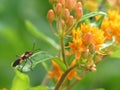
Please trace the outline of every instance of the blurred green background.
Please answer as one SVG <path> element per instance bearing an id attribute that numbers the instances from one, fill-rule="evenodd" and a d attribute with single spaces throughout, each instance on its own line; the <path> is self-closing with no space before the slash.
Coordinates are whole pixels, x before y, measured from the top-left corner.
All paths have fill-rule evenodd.
<path id="1" fill-rule="evenodd" d="M 36 43 L 35 48 L 37 49 L 39 48 L 43 50 L 45 50 L 54 54 L 56 53 L 56 50 L 51 46 L 41 39 L 39 39 L 31 34 L 27 29 L 25 24 L 25 20 L 29 20 L 33 25 L 37 27 L 39 31 L 43 33 L 48 37 L 53 38 L 55 41 L 56 39 L 56 38 L 52 33 L 50 29 L 49 24 L 46 18 L 46 14 L 48 9 L 51 8 L 50 3 L 49 5 L 49 0 L 0 0 L 0 88 L 6 87 L 9 90 L 10 90 L 12 83 L 13 77 L 14 79 L 15 74 L 11 66 L 12 63 L 15 59 L 16 61 L 16 55 L 20 55 L 24 52 L 32 49 L 32 46 L 35 40 Z M 73 89 L 74 90 L 92 90 L 96 88 L 103 88 L 106 90 L 120 90 L 120 58 L 118 58 L 110 57 L 103 60 L 97 67 L 97 72 L 93 73 L 90 73 L 79 82 Z M 30 77 L 31 82 L 31 86 L 33 86 L 40 85 L 46 72 L 45 71 L 43 67 L 39 65 L 37 65 L 35 69 L 32 71 L 28 73 Z"/>

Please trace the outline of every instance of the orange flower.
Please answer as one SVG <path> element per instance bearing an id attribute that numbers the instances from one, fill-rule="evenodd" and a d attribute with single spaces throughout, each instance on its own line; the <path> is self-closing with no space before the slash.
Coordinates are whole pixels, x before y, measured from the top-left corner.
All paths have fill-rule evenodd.
<path id="1" fill-rule="evenodd" d="M 75 54 L 76 56 L 75 57 L 76 59 L 80 59 L 80 55 L 81 51 L 85 50 L 84 49 L 82 40 L 81 35 L 82 34 L 80 30 L 74 31 L 76 30 L 72 30 L 73 41 L 69 43 L 69 47 L 73 50 L 69 53 L 71 54 Z"/>
<path id="2" fill-rule="evenodd" d="M 75 59 L 80 59 L 81 53 L 91 48 L 88 47 L 91 45 L 95 47 L 92 47 L 96 49 L 95 50 L 99 52 L 100 48 L 101 48 L 101 44 L 103 44 L 105 40 L 104 33 L 103 31 L 98 29 L 97 27 L 84 24 L 82 24 L 80 29 L 79 27 L 77 30 L 75 30 L 73 28 L 72 33 L 73 41 L 69 43 L 69 47 L 71 48 L 71 51 L 69 55 L 74 54 L 75 54 Z"/>
<path id="3" fill-rule="evenodd" d="M 120 41 L 120 13 L 119 15 L 118 11 L 110 11 L 109 9 L 108 13 L 108 17 L 104 18 L 104 19 L 101 25 L 101 29 L 105 32 L 105 37 L 106 35 L 107 40 L 111 40 L 114 35 L 116 39 L 116 42 Z"/>
<path id="4" fill-rule="evenodd" d="M 105 40 L 104 33 L 103 31 L 98 29 L 97 27 L 84 24 L 82 24 L 81 27 L 81 29 L 83 33 L 82 40 L 83 38 L 84 45 L 89 46 L 87 45 L 91 45 L 91 44 L 95 46 L 95 47 L 98 52 L 101 46 L 101 44 L 103 44 Z"/>
<path id="5" fill-rule="evenodd" d="M 81 79 L 77 74 L 77 69 L 75 68 L 71 70 L 68 75 L 68 79 L 70 80 L 74 77 L 79 80 L 81 80 Z M 70 66 L 71 67 L 75 65 L 76 64 L 76 60 L 73 60 Z"/>
<path id="6" fill-rule="evenodd" d="M 48 72 L 49 74 L 49 78 L 56 77 L 57 80 L 59 80 L 62 74 L 62 71 L 59 65 L 54 61 L 52 61 L 53 67 L 54 67 L 53 70 Z"/>

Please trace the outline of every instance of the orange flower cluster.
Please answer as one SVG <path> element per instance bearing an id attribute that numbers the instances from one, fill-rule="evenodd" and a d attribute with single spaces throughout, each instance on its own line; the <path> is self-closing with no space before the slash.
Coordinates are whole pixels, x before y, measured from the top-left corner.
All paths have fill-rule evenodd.
<path id="1" fill-rule="evenodd" d="M 62 53 L 60 53 L 62 57 L 63 62 L 67 68 L 68 69 L 69 69 L 74 66 L 81 66 L 79 67 L 84 68 L 85 71 L 96 71 L 96 63 L 97 63 L 101 60 L 103 55 L 101 51 L 101 50 L 104 46 L 106 41 L 110 41 L 114 35 L 115 39 L 116 37 L 116 42 L 119 42 L 120 40 L 120 17 L 119 12 L 115 11 L 108 11 L 108 17 L 105 17 L 102 22 L 101 24 L 101 28 L 99 29 L 98 27 L 83 23 L 82 22 L 81 26 L 76 29 L 76 27 L 79 22 L 78 22 L 81 18 L 83 13 L 82 11 L 82 7 L 81 2 L 77 2 L 76 0 L 50 0 L 50 2 L 54 7 L 54 8 L 49 10 L 47 16 L 48 19 L 51 24 L 53 20 L 56 20 L 56 24 L 58 31 L 58 36 L 62 37 L 61 39 L 63 40 L 61 44 L 61 49 Z M 54 60 L 52 61 L 53 69 L 52 71 L 49 71 L 49 76 L 50 78 L 54 77 L 59 81 L 64 74 L 65 72 L 66 74 L 67 70 L 65 71 L 62 70 L 60 65 L 56 62 Z M 81 79 L 77 74 L 77 72 L 78 68 L 76 67 L 72 69 L 72 70 L 68 72 L 66 77 L 69 81 L 70 80 L 75 77 L 75 78 L 79 80 Z M 66 47 L 68 48 L 63 47 L 64 45 L 64 38 L 66 35 L 70 35 L 71 38 L 72 36 L 72 41 L 70 41 L 68 45 Z M 73 54 L 74 58 L 70 64 L 67 63 L 66 57 L 72 56 Z M 70 14 L 72 10 L 74 14 Z M 97 19 L 101 18 L 98 15 Z M 96 8 L 99 5 L 95 5 Z M 65 51 L 66 49 L 66 53 L 64 53 Z M 86 60 L 83 62 L 81 61 Z M 87 1 L 90 2 L 89 0 Z M 93 1 L 95 0 L 91 0 Z M 75 29 L 74 27 L 75 25 Z"/>
<path id="2" fill-rule="evenodd" d="M 69 43 L 69 48 L 70 46 L 71 50 L 69 54 L 73 54 L 77 55 L 75 57 L 76 59 L 80 59 L 82 51 L 83 52 L 87 52 L 85 51 L 93 52 L 98 51 L 99 53 L 102 44 L 104 43 L 105 39 L 104 33 L 103 31 L 98 29 L 97 27 L 84 24 L 81 24 L 81 28 L 76 29 L 78 30 L 73 29 L 72 31 L 72 35 L 73 39 L 72 42 Z"/>
<path id="3" fill-rule="evenodd" d="M 104 33 L 103 31 L 98 29 L 97 27 L 84 24 L 81 24 L 81 27 L 76 29 L 73 29 L 72 32 L 72 42 L 69 43 L 69 48 L 72 50 L 66 53 L 69 55 L 75 54 L 75 58 L 72 62 L 69 67 L 71 67 L 75 65 L 76 65 L 77 60 L 80 60 L 81 58 L 81 54 L 82 56 L 84 52 L 88 52 L 89 53 L 87 57 L 86 58 L 88 59 L 86 64 L 84 66 L 85 69 L 88 70 L 92 71 L 96 71 L 96 66 L 93 60 L 92 54 L 96 52 L 96 51 L 99 52 L 100 52 L 100 48 L 103 46 L 100 46 L 104 43 L 105 39 Z M 52 61 L 53 67 L 54 67 L 52 71 L 49 72 L 50 78 L 54 77 L 58 78 L 56 79 L 59 80 L 63 73 L 63 72 L 60 66 L 54 61 Z M 74 68 L 74 69 L 70 71 L 67 77 L 70 80 L 74 77 L 79 80 L 82 79 L 78 76 L 77 75 L 77 68 Z"/>
<path id="4" fill-rule="evenodd" d="M 53 9 L 50 9 L 47 14 L 47 19 L 49 20 L 50 24 L 54 21 L 56 21 L 56 26 L 57 30 L 53 30 L 55 31 L 55 35 L 56 33 L 61 39 L 62 37 L 61 44 L 61 50 L 64 50 L 60 53 L 62 53 L 63 62 L 65 63 L 65 59 L 66 59 L 64 55 L 65 55 L 64 52 L 65 48 L 64 47 L 64 37 L 70 33 L 71 31 L 72 26 L 78 21 L 80 20 L 83 14 L 82 7 L 82 6 L 81 2 L 77 2 L 77 0 L 49 0 L 53 7 Z M 53 67 L 54 67 L 52 71 L 49 72 L 50 78 L 54 77 L 58 79 L 56 80 L 59 80 L 63 73 L 64 73 L 59 65 L 60 64 L 58 64 L 54 61 L 52 61 Z M 76 79 L 80 79 L 81 78 L 77 76 L 77 71 L 76 71 L 77 69 L 76 68 L 72 69 L 68 74 L 67 77 L 70 81 L 74 76 Z M 66 66 L 68 69 L 75 65 L 76 64 L 74 61 L 69 65 L 67 67 L 67 63 Z M 80 42 L 79 43 L 80 45 Z"/>
<path id="5" fill-rule="evenodd" d="M 119 42 L 120 40 L 120 15 L 118 11 L 110 11 L 109 9 L 108 13 L 108 17 L 104 18 L 103 22 L 102 23 L 101 28 L 104 32 L 107 39 L 107 40 L 111 40 L 113 36 L 116 38 L 116 42 Z"/>

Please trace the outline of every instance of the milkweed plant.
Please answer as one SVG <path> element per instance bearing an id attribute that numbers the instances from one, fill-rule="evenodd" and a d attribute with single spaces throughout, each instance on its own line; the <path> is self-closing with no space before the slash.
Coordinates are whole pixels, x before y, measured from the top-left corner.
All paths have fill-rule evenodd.
<path id="1" fill-rule="evenodd" d="M 18 87 L 23 89 L 19 89 L 20 90 L 73 90 L 72 87 L 73 87 L 79 82 L 90 72 L 96 72 L 97 68 L 96 67 L 105 57 L 111 55 L 112 50 L 116 50 L 115 48 L 119 46 L 120 42 L 120 16 L 119 11 L 117 8 L 117 4 L 115 9 L 111 8 L 113 4 L 111 6 L 109 0 L 103 0 L 103 1 L 99 3 L 95 3 L 95 0 L 87 0 L 89 1 L 81 0 L 49 0 L 50 3 L 52 7 L 53 8 L 49 9 L 46 16 L 51 28 L 51 31 L 55 36 L 58 40 L 58 43 L 55 42 L 54 39 L 47 37 L 43 34 L 41 34 L 29 21 L 25 21 L 28 29 L 31 33 L 36 35 L 36 37 L 41 38 L 42 38 L 48 43 L 54 47 L 57 51 L 56 55 L 51 55 L 50 53 L 41 50 L 35 53 L 32 56 L 28 57 L 32 60 L 31 64 L 28 59 L 27 62 L 25 62 L 15 67 L 16 76 L 13 81 L 13 85 L 11 90 L 18 90 Z M 29 77 L 23 72 L 33 71 L 35 66 L 40 63 L 44 63 L 45 67 L 49 66 L 50 67 L 45 76 L 43 82 L 40 86 L 32 87 L 30 86 L 30 82 Z M 109 8 L 105 8 L 105 10 L 103 10 L 102 6 L 102 2 L 105 5 L 109 3 Z M 51 79 L 51 86 L 47 86 L 47 81 Z M 45 62 L 50 60 L 50 64 L 49 65 Z M 23 64 L 22 72 L 20 71 Z"/>

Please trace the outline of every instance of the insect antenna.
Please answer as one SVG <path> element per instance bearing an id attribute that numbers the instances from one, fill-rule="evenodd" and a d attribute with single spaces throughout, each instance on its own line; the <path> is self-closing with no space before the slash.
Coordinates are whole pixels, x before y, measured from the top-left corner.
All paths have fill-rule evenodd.
<path id="1" fill-rule="evenodd" d="M 35 40 L 33 44 L 32 51 L 33 53 L 37 51 L 40 51 L 40 49 L 36 49 L 35 51 Z"/>
<path id="2" fill-rule="evenodd" d="M 32 51 L 33 53 L 34 51 L 35 45 L 35 41 L 33 44 Z"/>

